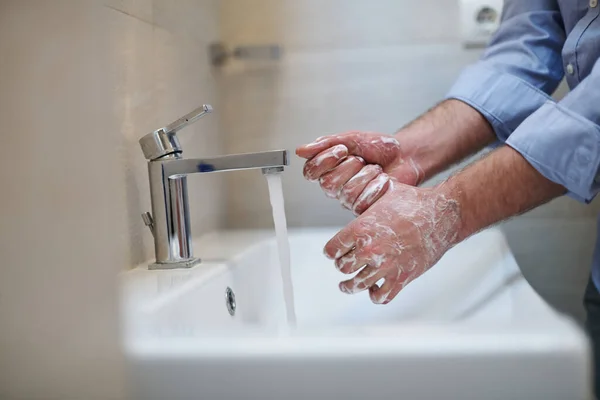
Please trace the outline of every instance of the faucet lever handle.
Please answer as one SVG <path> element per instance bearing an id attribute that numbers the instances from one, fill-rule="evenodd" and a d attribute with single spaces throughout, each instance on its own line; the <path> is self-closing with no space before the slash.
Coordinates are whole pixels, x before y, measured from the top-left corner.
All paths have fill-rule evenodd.
<path id="1" fill-rule="evenodd" d="M 200 118 L 206 114 L 210 113 L 214 110 L 211 105 L 202 105 L 189 113 L 180 118 L 163 128 L 162 129 L 166 134 L 175 133 L 180 130 L 196 121 Z"/>
<path id="2" fill-rule="evenodd" d="M 145 212 L 141 215 L 145 225 L 148 226 L 148 227 L 153 235 L 154 235 L 154 221 L 152 216 L 150 212 Z"/>
<path id="3" fill-rule="evenodd" d="M 203 105 L 166 126 L 148 134 L 142 137 L 139 142 L 146 159 L 153 160 L 172 154 L 177 154 L 182 152 L 181 146 L 177 137 L 176 132 L 191 124 L 206 114 L 212 112 L 213 108 L 209 105 Z"/>

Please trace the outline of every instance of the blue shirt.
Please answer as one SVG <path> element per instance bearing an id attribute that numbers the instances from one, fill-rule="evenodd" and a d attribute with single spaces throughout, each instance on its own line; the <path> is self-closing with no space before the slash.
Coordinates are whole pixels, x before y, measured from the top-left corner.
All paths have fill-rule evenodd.
<path id="1" fill-rule="evenodd" d="M 501 24 L 480 60 L 465 69 L 447 96 L 467 103 L 483 114 L 493 127 L 498 139 L 515 149 L 535 168 L 548 179 L 565 186 L 568 195 L 582 202 L 590 202 L 600 190 L 600 60 L 600 6 L 597 0 L 505 0 Z M 550 96 L 565 75 L 571 92 L 559 102 L 554 101 Z M 592 275 L 596 287 L 600 289 L 600 234 L 594 256 Z"/>

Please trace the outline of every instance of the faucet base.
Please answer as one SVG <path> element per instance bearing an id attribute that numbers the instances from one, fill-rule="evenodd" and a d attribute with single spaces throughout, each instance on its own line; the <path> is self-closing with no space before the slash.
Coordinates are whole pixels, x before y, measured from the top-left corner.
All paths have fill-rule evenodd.
<path id="1" fill-rule="evenodd" d="M 180 269 L 191 268 L 202 261 L 198 258 L 172 263 L 153 263 L 148 266 L 149 270 L 161 270 Z"/>

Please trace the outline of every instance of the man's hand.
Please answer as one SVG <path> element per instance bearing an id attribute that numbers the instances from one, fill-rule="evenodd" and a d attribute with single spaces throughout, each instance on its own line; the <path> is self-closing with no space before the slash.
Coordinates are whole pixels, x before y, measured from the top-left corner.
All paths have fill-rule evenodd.
<path id="1" fill-rule="evenodd" d="M 478 151 L 493 141 L 495 137 L 491 127 L 482 115 L 470 106 L 458 100 L 448 100 L 441 103 L 402 129 L 393 136 L 375 133 L 355 132 L 319 138 L 313 143 L 299 147 L 296 151 L 297 155 L 308 160 L 305 165 L 304 174 L 307 179 L 319 181 L 327 196 L 340 199 L 343 206 L 354 211 L 358 216 L 387 191 L 387 186 L 370 186 L 374 179 L 384 172 L 399 182 L 415 186 L 468 156 Z"/>
<path id="2" fill-rule="evenodd" d="M 350 274 L 359 271 L 353 278 L 340 283 L 340 291 L 351 294 L 369 289 L 371 300 L 377 304 L 387 304 L 409 283 L 433 266 L 449 248 L 455 244 L 459 233 L 461 221 L 458 202 L 448 197 L 437 188 L 417 188 L 391 180 L 386 194 L 370 208 L 341 231 L 326 244 L 324 251 L 329 258 L 334 259 L 336 267 L 343 273 Z M 376 283 L 383 278 L 385 282 L 380 286 Z"/>
<path id="3" fill-rule="evenodd" d="M 377 133 L 355 132 L 318 138 L 315 142 L 300 147 L 295 151 L 298 156 L 308 159 L 304 167 L 304 176 L 309 180 L 318 180 L 323 190 L 328 197 L 339 199 L 343 206 L 353 211 L 356 215 L 360 215 L 385 193 L 388 188 L 388 175 L 392 177 L 399 182 L 411 185 L 418 185 L 424 175 L 416 163 L 411 158 L 404 155 L 399 142 L 392 136 Z"/>
<path id="4" fill-rule="evenodd" d="M 326 256 L 335 260 L 336 268 L 347 275 L 359 271 L 353 278 L 340 283 L 340 289 L 347 293 L 356 293 L 368 289 L 372 302 L 384 305 L 391 301 L 406 285 L 432 267 L 450 248 L 475 233 L 493 224 L 529 210 L 565 193 L 565 188 L 547 179 L 528 163 L 518 152 L 508 146 L 504 146 L 452 176 L 448 180 L 433 188 L 418 188 L 402 184 L 381 174 L 388 182 L 387 192 L 371 207 L 342 230 L 326 244 L 324 251 Z M 380 287 L 377 282 L 382 279 L 384 283 Z"/>

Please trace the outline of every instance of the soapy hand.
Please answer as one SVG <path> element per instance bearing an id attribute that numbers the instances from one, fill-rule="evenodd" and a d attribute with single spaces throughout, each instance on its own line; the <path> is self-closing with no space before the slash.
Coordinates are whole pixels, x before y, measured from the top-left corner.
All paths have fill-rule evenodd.
<path id="1" fill-rule="evenodd" d="M 418 188 L 400 183 L 395 180 L 388 180 L 389 187 L 386 192 L 373 206 L 343 229 L 326 244 L 324 251 L 326 256 L 335 260 L 336 268 L 347 275 L 359 271 L 353 278 L 340 283 L 340 290 L 349 294 L 360 292 L 368 289 L 372 301 L 377 304 L 387 304 L 409 283 L 433 266 L 456 241 L 460 222 L 459 203 L 437 188 Z M 381 287 L 376 283 L 384 278 Z"/>
<path id="2" fill-rule="evenodd" d="M 360 215 L 384 194 L 389 188 L 389 175 L 399 182 L 411 185 L 418 185 L 424 176 L 423 172 L 411 158 L 405 156 L 398 141 L 392 136 L 376 133 L 354 132 L 322 137 L 309 144 L 296 148 L 296 155 L 307 159 L 304 168 L 304 176 L 309 180 L 314 181 L 318 180 L 323 190 L 328 197 L 339 199 L 344 207 L 353 211 L 356 215 Z"/>

